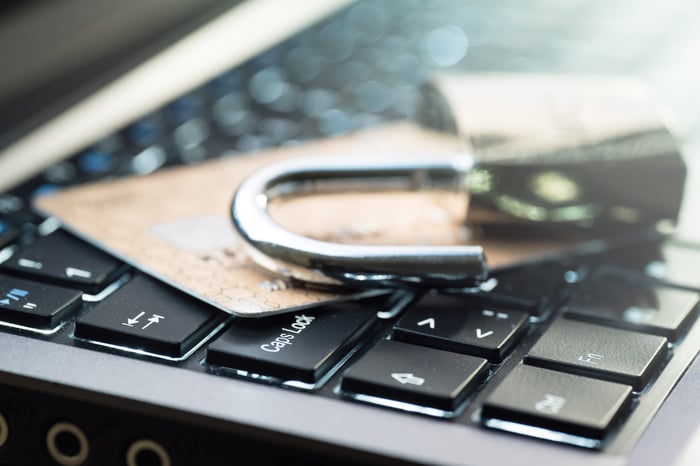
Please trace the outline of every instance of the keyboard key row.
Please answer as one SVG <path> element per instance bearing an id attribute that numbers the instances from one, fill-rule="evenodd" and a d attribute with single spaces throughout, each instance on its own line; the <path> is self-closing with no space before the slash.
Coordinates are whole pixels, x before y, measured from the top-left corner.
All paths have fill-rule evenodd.
<path id="1" fill-rule="evenodd" d="M 81 341 L 171 359 L 183 359 L 210 338 L 203 365 L 211 371 L 285 382 L 310 389 L 321 387 L 339 369 L 337 390 L 345 397 L 408 409 L 405 405 L 436 410 L 433 414 L 457 415 L 493 374 L 499 375 L 505 360 L 528 334 L 528 344 L 493 386 L 484 388 L 481 418 L 488 426 L 521 425 L 601 440 L 624 415 L 631 402 L 651 384 L 669 357 L 669 341 L 678 341 L 697 316 L 699 293 L 621 274 L 620 269 L 602 267 L 584 281 L 573 286 L 566 284 L 564 265 L 546 264 L 495 274 L 495 286 L 467 295 L 427 294 L 408 307 L 377 344 L 363 338 L 379 325 L 377 314 L 388 297 L 345 301 L 279 316 L 257 319 L 236 319 L 144 275 L 137 274 L 100 302 L 82 304 L 82 293 L 102 289 L 124 271 L 123 264 L 62 231 L 40 238 L 16 253 L 1 266 L 6 275 L 0 276 L 0 321 L 40 329 L 52 329 L 69 319 L 75 319 L 74 337 Z M 570 295 L 556 319 L 542 332 L 543 311 L 566 295 Z M 356 348 L 365 353 L 355 360 L 349 359 Z M 225 322 L 231 320 L 231 327 L 217 334 Z M 533 334 L 543 333 L 533 344 Z"/>

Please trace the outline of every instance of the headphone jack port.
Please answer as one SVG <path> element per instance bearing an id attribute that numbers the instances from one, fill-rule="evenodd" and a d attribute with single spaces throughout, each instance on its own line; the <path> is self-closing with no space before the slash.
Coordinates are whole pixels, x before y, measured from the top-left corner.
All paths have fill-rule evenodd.
<path id="1" fill-rule="evenodd" d="M 50 457 L 57 463 L 63 466 L 79 466 L 85 463 L 88 457 L 90 448 L 88 439 L 83 430 L 74 424 L 67 422 L 58 422 L 49 429 L 46 435 L 46 444 Z"/>
<path id="2" fill-rule="evenodd" d="M 4 415 L 0 412 L 0 448 L 4 447 L 8 443 L 10 433 L 9 429 L 9 425 Z"/>
<path id="3" fill-rule="evenodd" d="M 165 448 L 161 444 L 149 439 L 141 439 L 132 443 L 129 447 L 126 454 L 126 462 L 127 466 L 171 466 L 171 461 L 170 456 Z"/>

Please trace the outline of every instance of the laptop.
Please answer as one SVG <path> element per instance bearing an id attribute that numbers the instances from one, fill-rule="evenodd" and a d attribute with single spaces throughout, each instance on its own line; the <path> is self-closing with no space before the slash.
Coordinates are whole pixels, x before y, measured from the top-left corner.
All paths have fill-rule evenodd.
<path id="1" fill-rule="evenodd" d="M 168 17 L 150 13 L 143 35 L 103 62 L 88 61 L 98 74 L 60 70 L 67 87 L 17 81 L 5 99 L 0 154 L 0 464 L 17 465 L 184 465 L 207 464 L 314 465 L 319 464 L 416 465 L 587 464 L 606 465 L 697 464 L 700 444 L 700 324 L 698 320 L 700 240 L 695 211 L 700 89 L 691 57 L 697 55 L 696 6 L 691 0 L 661 5 L 654 2 L 386 2 L 352 2 L 185 2 Z M 673 163 L 662 179 L 647 176 L 634 199 L 655 199 L 672 218 L 664 222 L 645 222 L 620 205 L 604 211 L 616 222 L 614 231 L 580 240 L 564 226 L 508 227 L 503 240 L 492 244 L 489 279 L 461 294 L 386 288 L 336 291 L 301 286 L 263 272 L 224 241 L 232 226 L 208 210 L 207 202 L 187 202 L 192 192 L 230 201 L 236 186 L 257 168 L 285 159 L 354 153 L 361 146 L 422 153 L 428 148 L 454 151 L 454 140 L 432 130 L 442 119 L 421 112 L 427 84 L 452 103 L 448 76 L 457 75 L 464 106 L 452 114 L 453 130 L 464 131 L 475 154 L 498 156 L 509 141 L 532 144 L 538 112 L 490 119 L 478 104 L 501 105 L 546 91 L 561 95 L 582 82 L 587 94 L 620 100 L 631 88 L 626 83 L 610 96 L 608 83 L 620 75 L 641 79 L 665 107 L 659 119 L 672 128 L 649 139 L 612 138 L 616 145 L 583 144 L 597 150 L 651 147 Z M 313 205 L 294 198 L 280 218 L 303 234 L 338 240 L 379 242 L 418 235 L 448 243 L 461 239 L 425 225 L 454 225 L 465 204 L 408 199 L 331 193 Z M 612 126 L 595 123 L 606 117 L 623 127 L 647 111 L 636 105 L 618 122 L 614 104 L 597 113 L 579 112 L 577 123 L 604 133 Z M 575 198 L 576 185 L 547 169 L 533 186 L 547 186 L 541 194 L 562 203 Z M 492 205 L 513 217 L 524 207 L 503 197 Z M 367 204 L 381 212 L 380 220 L 358 224 Z M 131 18 L 113 27 L 120 30 L 140 15 L 122 10 L 104 18 Z M 167 9 L 156 1 L 131 6 L 142 13 Z M 15 23 L 23 5 L 13 3 L 3 13 Z M 561 99 L 552 114 L 567 115 L 571 100 Z M 503 235 L 501 216 L 483 230 Z M 471 179 L 473 189 L 489 185 L 483 172 Z M 631 170 L 618 174 L 621 185 L 634 176 Z M 568 220 L 583 210 L 558 210 Z M 562 117 L 557 137 L 571 130 Z M 45 95 L 50 105 L 36 105 L 36 95 Z M 403 224 L 407 214 L 420 220 Z M 236 283 L 222 281 L 235 272 Z"/>

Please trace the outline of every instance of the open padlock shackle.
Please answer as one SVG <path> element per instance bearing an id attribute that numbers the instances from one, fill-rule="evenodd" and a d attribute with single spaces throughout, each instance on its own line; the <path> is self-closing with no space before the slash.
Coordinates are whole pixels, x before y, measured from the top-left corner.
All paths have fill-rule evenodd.
<path id="1" fill-rule="evenodd" d="M 235 227 L 247 246 L 247 252 L 256 263 L 282 276 L 316 284 L 362 287 L 400 287 L 436 289 L 473 287 L 487 277 L 487 268 L 482 248 L 478 246 L 417 246 L 349 245 L 321 241 L 293 233 L 273 221 L 267 210 L 271 200 L 277 197 L 302 194 L 395 189 L 403 190 L 461 188 L 466 192 L 465 185 L 466 175 L 473 165 L 473 158 L 465 154 L 445 156 L 430 154 L 421 156 L 317 157 L 291 159 L 267 166 L 246 179 L 239 187 L 232 202 L 232 216 Z"/>

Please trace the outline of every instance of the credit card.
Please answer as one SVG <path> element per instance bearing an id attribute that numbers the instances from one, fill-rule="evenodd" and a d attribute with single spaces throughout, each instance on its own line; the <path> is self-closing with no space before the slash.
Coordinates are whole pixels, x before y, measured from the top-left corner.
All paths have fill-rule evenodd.
<path id="1" fill-rule="evenodd" d="M 196 165 L 167 169 L 150 175 L 105 181 L 64 190 L 35 199 L 35 207 L 45 214 L 58 218 L 66 229 L 123 260 L 134 267 L 232 314 L 253 317 L 291 311 L 347 296 L 347 292 L 312 289 L 270 274 L 256 266 L 245 254 L 230 222 L 230 204 L 237 186 L 250 173 L 267 164 L 290 157 L 336 155 L 456 152 L 464 149 L 454 137 L 424 129 L 410 122 L 401 122 L 340 137 L 247 155 L 237 155 Z M 474 241 L 464 223 L 467 201 L 465 193 L 427 192 L 384 192 L 378 193 L 347 193 L 291 198 L 271 207 L 272 217 L 291 231 L 327 241 L 358 244 L 420 244 L 429 245 L 469 244 Z M 561 244 L 535 240 L 518 242 L 495 240 L 486 243 L 480 238 L 492 267 L 515 262 L 558 248 Z"/>
<path id="2" fill-rule="evenodd" d="M 443 133 L 410 121 L 389 124 L 338 137 L 244 155 L 235 155 L 196 165 L 168 169 L 146 176 L 120 179 L 72 188 L 35 199 L 35 208 L 60 220 L 65 228 L 137 268 L 234 315 L 254 317 L 290 311 L 345 297 L 348 291 L 318 290 L 272 275 L 256 266 L 246 255 L 230 222 L 230 203 L 239 184 L 254 170 L 290 157 L 446 153 L 473 149 L 481 162 L 503 157 L 518 160 L 534 154 L 560 151 L 567 160 L 586 149 L 600 150 L 600 141 L 617 140 L 628 133 L 645 135 L 659 126 L 658 110 L 644 89 L 616 79 L 583 80 L 564 77 L 531 78 L 520 76 L 500 77 L 490 75 L 435 79 L 435 93 L 426 92 L 428 123 L 447 122 L 449 128 L 433 123 Z M 509 218 L 499 229 L 504 207 L 522 206 L 496 197 L 489 216 L 469 209 L 467 193 L 428 192 L 339 193 L 285 198 L 269 207 L 273 218 L 293 232 L 326 241 L 351 244 L 424 245 L 481 244 L 491 270 L 539 259 L 591 238 L 574 234 L 554 235 L 526 228 Z M 571 192 L 572 181 L 564 186 L 554 170 L 547 170 L 548 191 L 537 188 L 543 183 L 524 184 L 538 196 Z M 624 150 L 624 158 L 637 153 Z M 476 193 L 470 207 L 478 205 Z M 603 125 L 590 114 L 606 120 Z"/>

